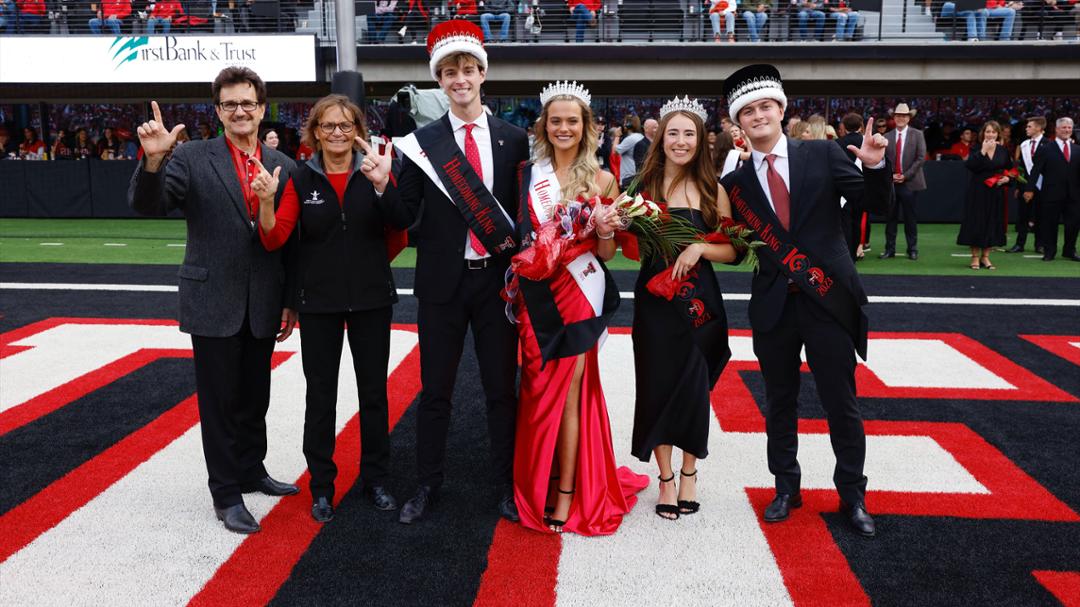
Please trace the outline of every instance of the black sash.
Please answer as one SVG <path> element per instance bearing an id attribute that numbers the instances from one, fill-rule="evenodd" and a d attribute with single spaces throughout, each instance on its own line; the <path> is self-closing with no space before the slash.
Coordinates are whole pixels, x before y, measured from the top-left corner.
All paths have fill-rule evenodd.
<path id="1" fill-rule="evenodd" d="M 812 299 L 824 307 L 829 313 L 852 337 L 856 351 L 862 359 L 866 360 L 868 322 L 858 299 L 842 281 L 836 279 L 828 267 L 817 260 L 812 253 L 793 244 L 791 236 L 781 225 L 773 222 L 770 216 L 756 214 L 741 196 L 740 188 L 736 185 L 729 194 L 732 205 L 755 233 L 756 238 L 765 244 L 756 249 L 757 254 L 778 266 L 783 274 Z"/>
<path id="2" fill-rule="evenodd" d="M 454 204 L 462 214 L 471 230 L 479 239 L 487 251 L 494 255 L 513 252 L 518 246 L 513 225 L 499 208 L 499 204 L 469 163 L 453 137 L 435 128 L 424 128 L 414 132 L 416 138 Z"/>
<path id="3" fill-rule="evenodd" d="M 599 270 L 605 274 L 605 291 L 601 315 L 568 324 L 564 324 L 549 283 L 545 281 L 534 281 L 519 277 L 519 289 L 525 301 L 544 364 L 550 360 L 575 356 L 588 351 L 596 344 L 620 304 L 620 295 L 612 276 L 601 260 L 597 259 Z M 520 173 L 521 187 L 518 230 L 521 241 L 528 244 L 533 227 L 529 210 L 529 193 L 531 186 L 532 163 L 525 163 Z"/>

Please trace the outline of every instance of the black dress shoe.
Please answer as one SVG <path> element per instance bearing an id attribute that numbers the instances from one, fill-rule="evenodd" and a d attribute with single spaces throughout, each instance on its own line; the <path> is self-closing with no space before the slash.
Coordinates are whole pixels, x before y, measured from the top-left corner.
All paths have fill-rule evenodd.
<path id="1" fill-rule="evenodd" d="M 895 252 L 889 251 L 885 251 L 879 255 L 879 259 L 887 259 L 894 258 L 895 256 Z"/>
<path id="2" fill-rule="evenodd" d="M 907 254 L 910 260 L 918 260 L 918 252 L 914 251 L 912 251 Z"/>
<path id="3" fill-rule="evenodd" d="M 798 508 L 802 506 L 801 494 L 795 494 L 777 493 L 773 500 L 766 508 L 764 512 L 764 520 L 769 523 L 785 521 L 789 516 L 791 508 Z"/>
<path id="4" fill-rule="evenodd" d="M 1069 255 L 1064 255 L 1063 258 L 1068 260 L 1080 262 L 1080 254 L 1074 254 L 1076 253 Z"/>
<path id="5" fill-rule="evenodd" d="M 841 501 L 840 512 L 846 515 L 851 526 L 859 533 L 865 537 L 874 537 L 876 533 L 875 523 L 873 519 L 868 513 L 863 502 L 859 502 L 853 506 L 849 506 Z"/>
<path id="6" fill-rule="evenodd" d="M 1035 253 L 1040 254 L 1045 254 L 1045 250 L 1044 247 L 1040 246 L 1036 246 L 1035 251 Z"/>
<path id="7" fill-rule="evenodd" d="M 326 523 L 330 521 L 334 518 L 334 509 L 329 500 L 325 497 L 319 497 L 314 502 L 311 509 L 311 514 L 314 520 L 320 523 Z"/>
<path id="8" fill-rule="evenodd" d="M 387 490 L 383 485 L 364 485 L 363 494 L 370 498 L 373 504 L 378 510 L 387 511 L 397 510 L 398 505 L 395 499 Z"/>
<path id="9" fill-rule="evenodd" d="M 268 476 L 263 478 L 246 484 L 242 486 L 242 491 L 245 493 L 257 492 L 272 496 L 281 496 L 297 494 L 300 491 L 297 485 L 280 482 Z"/>
<path id="10" fill-rule="evenodd" d="M 421 520 L 434 502 L 437 496 L 437 492 L 435 488 L 425 485 L 421 485 L 414 496 L 403 505 L 399 517 L 399 523 L 408 524 Z"/>
<path id="11" fill-rule="evenodd" d="M 225 528 L 233 532 L 243 534 L 252 534 L 260 531 L 260 526 L 243 503 L 224 508 L 214 508 L 217 518 L 224 523 Z"/>
<path id="12" fill-rule="evenodd" d="M 1055 257 L 1052 255 L 1045 255 L 1042 257 L 1042 261 L 1054 261 Z"/>
<path id="13" fill-rule="evenodd" d="M 498 505 L 498 511 L 501 517 L 516 523 L 520 521 L 519 514 L 516 505 L 513 493 L 504 493 L 500 499 Z"/>
<path id="14" fill-rule="evenodd" d="M 1010 248 L 1005 251 L 1008 253 L 1020 253 L 1024 251 L 1024 247 L 1021 246 L 1017 244 Z"/>

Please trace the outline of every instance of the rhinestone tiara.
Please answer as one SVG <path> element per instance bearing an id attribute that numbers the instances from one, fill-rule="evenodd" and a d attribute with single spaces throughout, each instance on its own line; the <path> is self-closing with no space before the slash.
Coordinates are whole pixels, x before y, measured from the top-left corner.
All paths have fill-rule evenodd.
<path id="1" fill-rule="evenodd" d="M 591 96 L 588 90 L 576 82 L 562 81 L 557 81 L 546 86 L 542 91 L 540 95 L 540 100 L 543 107 L 551 100 L 560 96 L 571 96 L 581 100 L 587 105 L 591 105 Z"/>
<path id="2" fill-rule="evenodd" d="M 708 116 L 707 112 L 697 99 L 690 99 L 687 95 L 680 99 L 677 96 L 663 105 L 660 110 L 660 120 L 662 120 L 669 114 L 677 111 L 681 111 L 695 114 L 701 119 L 703 123 L 707 121 Z"/>

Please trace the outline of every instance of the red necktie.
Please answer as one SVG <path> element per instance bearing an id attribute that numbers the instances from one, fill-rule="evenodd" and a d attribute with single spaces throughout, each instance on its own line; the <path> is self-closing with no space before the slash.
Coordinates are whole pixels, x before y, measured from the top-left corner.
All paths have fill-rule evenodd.
<path id="1" fill-rule="evenodd" d="M 1035 140 L 1031 140 L 1030 145 L 1030 156 L 1033 158 L 1035 152 L 1036 142 Z"/>
<path id="2" fill-rule="evenodd" d="M 767 180 L 773 204 L 776 214 L 785 230 L 789 229 L 790 221 L 790 199 L 788 189 L 783 179 L 775 169 L 774 162 L 777 157 L 775 154 L 769 154 L 764 157 L 768 164 L 767 173 Z"/>
<path id="3" fill-rule="evenodd" d="M 478 147 L 471 131 L 477 126 L 474 124 L 466 124 L 464 127 L 466 131 L 465 138 L 465 154 L 467 160 L 481 180 L 483 182 L 483 170 Z M 478 255 L 485 256 L 487 253 L 480 240 L 472 230 L 469 230 L 469 238 L 471 247 Z"/>
<path id="4" fill-rule="evenodd" d="M 898 131 L 897 130 L 896 141 L 895 174 L 903 174 L 902 163 L 902 149 L 903 141 L 902 132 Z"/>
<path id="5" fill-rule="evenodd" d="M 1064 157 L 1067 163 L 1071 162 L 1070 161 L 1070 145 L 1068 140 L 1063 140 L 1062 143 L 1063 147 L 1063 151 Z"/>

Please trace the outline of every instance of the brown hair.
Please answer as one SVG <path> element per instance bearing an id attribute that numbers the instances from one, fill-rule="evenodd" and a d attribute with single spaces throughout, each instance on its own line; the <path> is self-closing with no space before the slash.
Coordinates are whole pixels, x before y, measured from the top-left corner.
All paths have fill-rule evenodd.
<path id="1" fill-rule="evenodd" d="M 436 64 L 435 73 L 437 78 L 441 77 L 441 73 L 444 68 L 452 66 L 456 67 L 460 69 L 469 63 L 474 63 L 481 72 L 487 71 L 475 55 L 467 52 L 455 52 L 444 57 Z"/>
<path id="2" fill-rule="evenodd" d="M 852 112 L 845 115 L 841 121 L 848 133 L 857 133 L 863 126 L 863 118 L 857 113 Z"/>
<path id="3" fill-rule="evenodd" d="M 642 127 L 640 118 L 634 114 L 630 114 L 625 116 L 622 123 L 625 128 L 631 132 L 638 133 L 642 133 Z"/>
<path id="4" fill-rule="evenodd" d="M 998 135 L 997 140 L 999 143 L 1003 143 L 1002 128 L 1000 124 L 997 121 L 991 120 L 985 123 L 979 131 L 978 136 L 978 140 L 981 144 L 984 140 L 985 133 L 988 128 L 993 128 Z"/>
<path id="5" fill-rule="evenodd" d="M 319 99 L 312 108 L 301 132 L 301 142 L 314 150 L 319 150 L 318 140 L 315 135 L 316 130 L 324 114 L 333 107 L 338 107 L 347 115 L 351 115 L 355 127 L 354 136 L 358 136 L 365 140 L 367 139 L 367 133 L 364 114 L 362 110 L 346 96 L 338 94 L 332 94 Z M 354 140 L 353 147 L 358 147 Z"/>
<path id="6" fill-rule="evenodd" d="M 718 133 L 715 145 L 712 152 L 714 161 L 715 174 L 719 177 L 722 172 L 728 155 L 731 150 L 735 149 L 734 141 L 729 132 L 723 130 Z"/>
<path id="7" fill-rule="evenodd" d="M 717 204 L 718 186 L 712 155 L 705 139 L 705 127 L 700 117 L 690 112 L 676 111 L 668 114 L 661 120 L 657 138 L 652 142 L 640 172 L 640 182 L 643 190 L 659 201 L 665 201 L 670 193 L 687 180 L 698 189 L 700 198 L 700 209 L 706 224 L 711 227 L 718 226 L 720 215 Z M 693 123 L 698 135 L 698 140 L 694 156 L 673 180 L 669 186 L 668 191 L 663 191 L 664 170 L 667 159 L 664 150 L 663 142 L 669 122 L 676 116 L 685 116 Z"/>
<path id="8" fill-rule="evenodd" d="M 1039 129 L 1045 131 L 1047 124 L 1047 119 L 1043 116 L 1034 116 L 1027 118 L 1026 122 L 1030 123 L 1034 123 Z"/>
<path id="9" fill-rule="evenodd" d="M 546 126 L 548 118 L 548 109 L 553 101 L 572 101 L 580 109 L 582 118 L 582 135 L 574 161 L 567 169 L 568 182 L 561 184 L 562 188 L 561 196 L 563 200 L 574 200 L 580 195 L 588 199 L 597 194 L 608 195 L 607 191 L 602 193 L 598 190 L 597 177 L 600 167 L 596 154 L 599 139 L 592 111 L 590 107 L 578 98 L 568 95 L 560 95 L 551 99 L 544 106 L 534 128 L 535 139 L 534 144 L 535 159 L 539 161 L 545 160 L 554 161 L 554 149 L 547 137 Z"/>
<path id="10" fill-rule="evenodd" d="M 258 103 L 263 105 L 266 101 L 267 95 L 267 89 L 265 84 L 256 72 L 246 67 L 231 66 L 221 70 L 215 79 L 212 84 L 212 96 L 215 105 L 220 103 L 220 93 L 222 88 L 226 86 L 245 83 L 251 84 L 255 90 Z"/>

